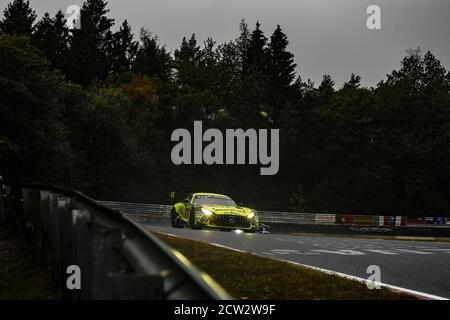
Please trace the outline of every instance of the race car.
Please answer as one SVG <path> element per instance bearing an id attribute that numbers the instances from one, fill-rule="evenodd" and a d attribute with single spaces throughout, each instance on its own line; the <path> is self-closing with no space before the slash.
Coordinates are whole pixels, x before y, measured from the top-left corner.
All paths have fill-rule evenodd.
<path id="1" fill-rule="evenodd" d="M 210 193 L 195 193 L 188 196 L 181 202 L 174 205 L 171 211 L 171 225 L 175 228 L 182 228 L 186 225 L 193 229 L 214 228 L 225 231 L 234 230 L 241 230 L 250 233 L 256 232 L 259 226 L 258 220 L 255 210 L 248 208 L 239 206 L 229 197 L 225 195 Z"/>

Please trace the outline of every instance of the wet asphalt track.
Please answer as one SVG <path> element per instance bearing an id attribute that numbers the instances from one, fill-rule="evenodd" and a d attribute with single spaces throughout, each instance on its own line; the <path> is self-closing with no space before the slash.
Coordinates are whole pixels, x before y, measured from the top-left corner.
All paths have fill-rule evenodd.
<path id="1" fill-rule="evenodd" d="M 177 229 L 163 226 L 145 225 L 149 230 L 171 234 L 195 240 L 203 241 L 253 253 L 263 256 L 300 263 L 363 278 L 368 278 L 367 267 L 371 265 L 378 265 L 381 270 L 381 282 L 387 284 L 438 296 L 450 299 L 450 243 L 438 242 L 384 240 L 309 236 L 296 236 L 281 234 L 251 234 L 205 230 Z"/>

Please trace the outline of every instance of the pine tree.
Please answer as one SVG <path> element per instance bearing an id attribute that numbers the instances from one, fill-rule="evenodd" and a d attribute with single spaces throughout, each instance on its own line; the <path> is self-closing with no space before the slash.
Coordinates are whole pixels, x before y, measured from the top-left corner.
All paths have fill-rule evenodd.
<path id="1" fill-rule="evenodd" d="M 186 38 L 187 37 L 183 37 L 182 43 L 180 47 L 180 49 L 175 50 L 175 51 L 174 55 L 176 60 L 182 62 L 190 62 L 196 64 L 200 61 L 200 48 L 197 44 L 196 36 L 194 33 L 188 41 Z"/>
<path id="2" fill-rule="evenodd" d="M 158 37 L 153 35 L 144 29 L 142 29 L 140 38 L 141 44 L 137 53 L 136 58 L 133 64 L 133 71 L 150 77 L 155 77 L 163 81 L 169 80 L 171 76 L 172 58 L 164 46 L 160 46 L 158 42 Z"/>
<path id="3" fill-rule="evenodd" d="M 289 102 L 294 103 L 298 98 L 298 94 L 300 90 L 299 83 L 295 81 L 296 77 L 294 55 L 286 49 L 289 43 L 286 34 L 284 34 L 279 24 L 276 29 L 272 34 L 270 43 L 268 45 L 268 55 L 269 59 L 268 64 L 268 75 L 271 88 L 271 94 L 269 98 L 269 102 L 274 109 L 273 119 L 277 120 L 279 116 L 284 110 Z"/>
<path id="4" fill-rule="evenodd" d="M 270 101 L 271 90 L 268 72 L 269 55 L 267 45 L 268 40 L 261 29 L 261 25 L 257 21 L 255 30 L 253 30 L 246 46 L 246 51 L 244 56 L 240 82 L 237 91 L 236 97 L 231 108 L 231 113 L 233 117 L 241 120 L 241 124 L 245 127 L 264 126 L 273 116 L 272 108 Z M 247 38 L 245 26 L 241 25 L 242 30 L 241 35 L 243 39 Z"/>
<path id="5" fill-rule="evenodd" d="M 47 12 L 42 19 L 36 24 L 35 31 L 32 37 L 32 44 L 41 49 L 51 63 L 53 67 L 62 71 L 65 73 L 67 65 L 66 61 L 69 48 L 70 38 L 70 32 L 66 25 L 66 20 L 62 11 L 58 11 L 54 18 L 51 18 Z"/>
<path id="6" fill-rule="evenodd" d="M 334 87 L 335 83 L 332 79 L 330 75 L 326 74 L 327 75 L 324 75 L 321 83 L 318 89 L 320 94 L 326 96 L 331 96 L 331 95 L 334 91 Z"/>
<path id="7" fill-rule="evenodd" d="M 33 25 L 37 17 L 35 11 L 31 9 L 29 1 L 21 0 L 14 0 L 13 2 L 8 4 L 3 13 L 5 17 L 0 22 L 0 33 L 4 33 L 14 35 L 25 35 L 29 36 L 33 33 L 34 27 Z"/>
<path id="8" fill-rule="evenodd" d="M 293 83 L 296 77 L 295 69 L 297 65 L 295 64 L 294 60 L 294 56 L 291 52 L 287 51 L 287 47 L 289 43 L 286 36 L 283 32 L 279 24 L 271 37 L 271 40 L 268 46 L 268 49 L 270 57 L 270 62 L 269 64 L 271 79 L 279 85 L 286 88 L 290 87 Z"/>
<path id="9" fill-rule="evenodd" d="M 175 50 L 174 56 L 175 60 L 175 67 L 177 71 L 176 75 L 176 79 L 179 86 L 182 87 L 187 85 L 194 86 L 196 85 L 196 81 L 198 77 L 197 73 L 199 64 L 201 59 L 201 50 L 197 43 L 195 34 L 194 33 L 188 41 L 184 36 L 180 49 Z"/>
<path id="10" fill-rule="evenodd" d="M 360 86 L 361 77 L 352 73 L 349 81 L 345 83 L 344 82 L 343 88 L 349 89 L 354 88 L 359 88 Z"/>
<path id="11" fill-rule="evenodd" d="M 139 45 L 134 39 L 131 27 L 126 20 L 125 20 L 119 30 L 113 36 L 112 44 L 110 53 L 111 63 L 111 67 L 113 72 L 122 72 L 130 70 L 137 53 Z"/>
<path id="12" fill-rule="evenodd" d="M 446 83 L 446 70 L 431 52 L 428 51 L 425 55 L 423 60 L 424 68 L 424 72 L 423 81 L 425 89 L 428 92 L 438 88 L 443 86 L 442 85 Z"/>
<path id="13" fill-rule="evenodd" d="M 266 46 L 267 42 L 267 38 L 265 37 L 263 32 L 260 28 L 260 24 L 258 21 L 256 24 L 256 29 L 252 32 L 250 41 L 248 44 L 247 51 L 244 59 L 243 66 L 243 74 L 247 75 L 255 73 L 261 74 L 265 74 L 267 70 L 267 56 L 268 54 Z"/>
<path id="14" fill-rule="evenodd" d="M 109 53 L 111 49 L 113 40 L 113 34 L 111 29 L 114 24 L 114 20 L 107 17 L 109 11 L 107 8 L 107 1 L 103 0 L 87 0 L 83 5 L 81 12 L 81 29 L 72 29 L 72 39 L 70 48 L 69 59 L 70 68 L 68 72 L 69 79 L 84 86 L 89 85 L 93 79 L 97 78 L 101 80 L 105 79 L 111 69 L 111 62 Z"/>
<path id="15" fill-rule="evenodd" d="M 251 33 L 245 20 L 246 19 L 242 19 L 240 22 L 239 27 L 240 33 L 239 37 L 235 40 L 237 51 L 235 54 L 239 55 L 238 56 L 238 60 L 240 65 L 241 70 L 243 69 L 243 65 L 246 58 L 247 53 L 248 49 L 251 39 Z"/>

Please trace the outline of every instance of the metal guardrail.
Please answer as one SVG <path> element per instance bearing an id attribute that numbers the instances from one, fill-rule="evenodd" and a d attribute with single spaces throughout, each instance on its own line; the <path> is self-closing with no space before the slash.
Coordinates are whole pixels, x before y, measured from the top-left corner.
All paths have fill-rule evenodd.
<path id="1" fill-rule="evenodd" d="M 258 215 L 260 220 L 266 223 L 282 223 L 305 224 L 334 224 L 334 220 L 331 217 L 335 215 L 324 214 L 304 213 L 284 212 L 262 211 L 258 211 Z M 317 219 L 322 216 L 325 218 L 323 219 Z M 324 219 L 328 217 L 330 219 Z"/>
<path id="2" fill-rule="evenodd" d="M 165 218 L 170 218 L 170 213 L 173 206 L 167 205 L 148 204 L 138 203 L 121 202 L 105 201 L 97 201 L 98 203 L 110 208 L 121 211 L 128 214 L 152 214 L 153 216 L 157 216 Z"/>
<path id="3" fill-rule="evenodd" d="M 78 192 L 53 186 L 22 184 L 9 184 L 0 197 L 0 222 L 25 235 L 32 247 L 32 252 L 40 265 L 51 265 L 53 284 L 64 299 L 80 299 L 84 300 L 111 299 L 232 299 L 210 276 L 195 268 L 184 256 L 177 251 L 170 248 L 120 211 L 109 208 Z M 67 286 L 67 267 L 77 265 L 81 271 L 81 290 L 70 290 Z"/>
<path id="4" fill-rule="evenodd" d="M 119 210 L 127 214 L 151 215 L 153 218 L 170 219 L 170 213 L 172 209 L 171 205 L 146 204 L 140 203 L 118 202 L 110 201 L 97 201 L 101 204 L 114 209 Z M 317 221 L 316 214 L 304 213 L 282 212 L 262 211 L 258 211 L 258 217 L 261 222 L 272 223 L 300 223 L 311 224 Z"/>
<path id="5" fill-rule="evenodd" d="M 320 213 L 304 213 L 286 212 L 264 211 L 257 211 L 257 215 L 260 222 L 265 223 L 299 224 L 330 225 L 389 226 L 399 226 L 404 225 L 406 221 L 406 217 L 396 216 L 388 217 L 390 216 L 351 215 L 330 214 Z M 110 201 L 100 201 L 98 202 L 108 207 L 116 209 L 130 215 L 143 215 L 153 219 L 168 222 L 170 218 L 170 214 L 172 207 L 171 205 L 145 204 L 141 203 L 118 202 Z"/>

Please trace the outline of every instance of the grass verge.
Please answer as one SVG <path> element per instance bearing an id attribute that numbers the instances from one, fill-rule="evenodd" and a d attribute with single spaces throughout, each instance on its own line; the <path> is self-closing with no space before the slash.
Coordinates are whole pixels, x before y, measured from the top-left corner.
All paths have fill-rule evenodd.
<path id="1" fill-rule="evenodd" d="M 4 226 L 0 225 L 0 300 L 52 300 L 56 298 L 55 293 L 51 286 L 51 277 L 50 268 L 40 267 L 33 261 L 30 250 L 25 241 L 9 231 Z"/>
<path id="2" fill-rule="evenodd" d="M 418 298 L 413 296 L 383 288 L 378 290 L 369 290 L 366 285 L 362 283 L 313 270 L 274 259 L 261 257 L 248 253 L 243 253 L 218 247 L 201 242 L 155 233 L 162 240 L 185 255 L 191 262 L 214 278 L 224 289 L 234 296 L 241 299 L 262 300 L 268 299 L 281 300 L 384 300 L 413 300 Z"/>

